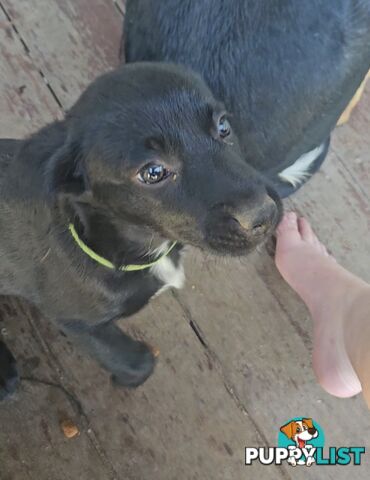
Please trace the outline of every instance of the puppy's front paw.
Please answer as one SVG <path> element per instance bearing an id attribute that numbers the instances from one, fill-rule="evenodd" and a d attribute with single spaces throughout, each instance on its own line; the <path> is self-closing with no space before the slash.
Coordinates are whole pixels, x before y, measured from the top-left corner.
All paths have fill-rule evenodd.
<path id="1" fill-rule="evenodd" d="M 0 401 L 4 399 L 15 391 L 19 382 L 19 378 L 14 357 L 4 343 L 0 341 Z"/>
<path id="2" fill-rule="evenodd" d="M 120 366 L 120 371 L 111 376 L 113 384 L 129 388 L 136 388 L 145 382 L 152 373 L 154 369 L 156 361 L 156 354 L 145 344 L 137 341 L 137 348 L 128 355 L 125 363 Z"/>

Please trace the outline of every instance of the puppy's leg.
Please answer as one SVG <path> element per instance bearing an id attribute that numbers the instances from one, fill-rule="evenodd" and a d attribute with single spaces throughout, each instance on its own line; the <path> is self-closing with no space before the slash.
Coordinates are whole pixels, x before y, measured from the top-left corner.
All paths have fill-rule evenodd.
<path id="1" fill-rule="evenodd" d="M 155 365 L 155 358 L 152 351 L 145 343 L 137 341 L 124 334 L 113 322 L 106 323 L 95 327 L 88 328 L 70 323 L 61 322 L 59 323 L 63 330 L 68 336 L 73 338 L 78 344 L 104 368 L 112 374 L 112 378 L 114 382 L 122 386 L 134 388 L 143 383 L 152 373 Z"/>
<path id="2" fill-rule="evenodd" d="M 15 391 L 19 382 L 19 378 L 16 366 L 16 362 L 12 354 L 4 343 L 0 340 L 0 401 Z"/>

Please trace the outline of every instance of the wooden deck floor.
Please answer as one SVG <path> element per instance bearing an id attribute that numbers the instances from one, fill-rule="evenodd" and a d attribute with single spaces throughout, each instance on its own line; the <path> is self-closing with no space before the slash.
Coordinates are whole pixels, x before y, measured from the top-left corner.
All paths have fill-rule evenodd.
<path id="1" fill-rule="evenodd" d="M 268 479 L 369 479 L 370 462 L 367 456 L 362 467 L 314 467 L 310 469 L 255 465 L 244 467 L 244 446 L 275 446 L 279 427 L 292 417 L 309 415 L 322 425 L 329 445 L 370 445 L 370 416 L 361 397 L 344 401 L 332 398 L 317 386 L 310 366 L 311 342 L 311 324 L 306 309 L 280 277 L 265 249 L 242 261 L 217 262 L 194 251 L 187 258 L 187 286 L 182 292 L 164 294 L 125 326 L 136 336 L 146 339 L 160 348 L 161 356 L 154 376 L 140 389 L 129 392 L 112 388 L 106 374 L 80 353 L 45 320 L 40 318 L 34 310 L 15 299 L 3 298 L 0 304 L 0 327 L 2 334 L 17 356 L 25 380 L 14 398 L 0 405 L 0 480 L 137 480 L 210 479 L 215 480 Z M 100 73 L 117 64 L 124 0 L 0 0 L 0 137 L 22 137 L 63 114 L 74 102 L 85 86 Z M 335 132 L 331 155 L 321 172 L 288 203 L 310 219 L 322 240 L 345 266 L 369 281 L 370 237 L 370 88 L 349 123 Z M 58 425 L 62 418 L 71 418 L 79 427 L 81 434 L 72 440 L 65 439 Z"/>

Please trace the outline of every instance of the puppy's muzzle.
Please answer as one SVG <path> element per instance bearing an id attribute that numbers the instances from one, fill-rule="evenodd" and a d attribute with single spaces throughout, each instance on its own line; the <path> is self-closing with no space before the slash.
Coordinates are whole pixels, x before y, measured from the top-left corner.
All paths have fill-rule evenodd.
<path id="1" fill-rule="evenodd" d="M 237 205 L 231 203 L 220 204 L 213 207 L 208 216 L 205 228 L 205 238 L 209 247 L 220 253 L 234 255 L 244 255 L 268 237 L 274 230 L 282 214 L 281 202 L 277 201 L 265 193 L 263 197 L 254 201 L 254 205 L 247 199 Z"/>
<path id="2" fill-rule="evenodd" d="M 233 219 L 238 223 L 240 228 L 246 236 L 250 238 L 251 241 L 257 241 L 270 233 L 275 228 L 280 217 L 278 205 L 276 203 L 270 196 L 266 195 L 263 203 L 259 205 L 258 209 L 249 210 L 248 208 L 240 209 L 233 215 Z"/>

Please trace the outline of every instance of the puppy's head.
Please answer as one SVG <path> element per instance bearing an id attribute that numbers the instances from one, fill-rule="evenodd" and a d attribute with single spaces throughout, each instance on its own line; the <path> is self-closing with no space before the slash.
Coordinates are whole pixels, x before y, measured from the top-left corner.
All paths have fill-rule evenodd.
<path id="1" fill-rule="evenodd" d="M 254 247 L 273 231 L 281 214 L 280 200 L 259 175 L 242 158 L 237 139 L 232 130 L 226 113 L 199 77 L 179 67 L 161 64 L 144 63 L 125 66 L 100 78 L 92 84 L 69 113 L 66 120 L 67 141 L 53 161 L 55 189 L 74 195 L 77 201 L 103 206 L 114 221 L 116 228 L 129 224 L 141 231 L 143 236 L 174 240 L 224 254 L 242 255 Z"/>

